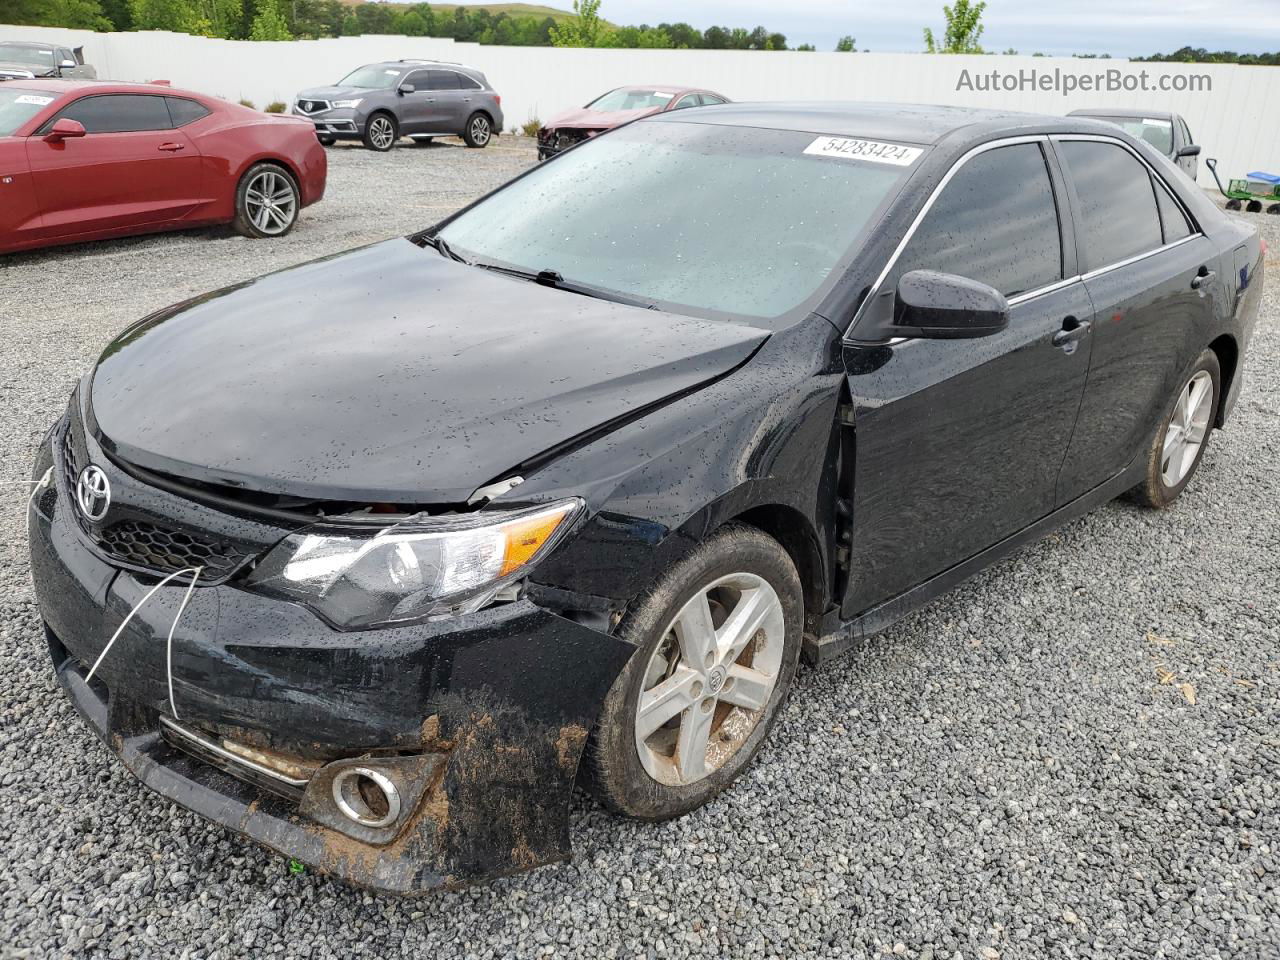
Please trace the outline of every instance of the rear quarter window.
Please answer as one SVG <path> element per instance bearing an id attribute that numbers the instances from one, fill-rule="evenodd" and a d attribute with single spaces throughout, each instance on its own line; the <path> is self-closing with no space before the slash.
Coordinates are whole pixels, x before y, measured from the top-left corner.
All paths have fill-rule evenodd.
<path id="1" fill-rule="evenodd" d="M 177 128 L 193 122 L 209 115 L 211 111 L 200 103 L 186 98 L 172 97 L 165 98 L 173 127 Z"/>
<path id="2" fill-rule="evenodd" d="M 1163 243 L 1160 218 L 1152 182 L 1146 167 L 1131 153 L 1119 145 L 1102 141 L 1062 141 L 1058 147 L 1071 176 L 1080 201 L 1082 222 L 1078 225 L 1088 270 L 1099 269 L 1159 248 Z"/>

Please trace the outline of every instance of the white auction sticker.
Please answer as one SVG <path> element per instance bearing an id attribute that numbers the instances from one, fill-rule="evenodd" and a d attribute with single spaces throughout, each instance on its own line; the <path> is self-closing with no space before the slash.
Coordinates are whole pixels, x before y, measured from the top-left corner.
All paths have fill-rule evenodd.
<path id="1" fill-rule="evenodd" d="M 54 98 L 31 95 L 23 95 L 16 98 L 14 102 L 17 104 L 36 105 L 42 106 L 47 105 L 52 102 Z"/>
<path id="2" fill-rule="evenodd" d="M 1171 121 L 1167 120 L 1152 118 L 1143 118 L 1143 124 L 1151 126 L 1162 127 L 1172 127 Z"/>
<path id="3" fill-rule="evenodd" d="M 903 166 L 911 165 L 923 153 L 922 148 L 889 143 L 847 138 L 824 136 L 816 139 L 804 150 L 804 154 L 837 157 Z"/>

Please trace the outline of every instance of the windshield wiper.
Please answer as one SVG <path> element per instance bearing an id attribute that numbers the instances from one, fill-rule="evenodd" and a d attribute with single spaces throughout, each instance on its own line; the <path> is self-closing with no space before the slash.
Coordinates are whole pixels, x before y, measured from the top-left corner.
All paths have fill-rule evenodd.
<path id="1" fill-rule="evenodd" d="M 442 255 L 459 262 L 466 264 L 470 264 L 470 262 L 454 251 L 444 239 L 438 233 L 421 235 L 422 242 L 436 250 Z"/>
<path id="2" fill-rule="evenodd" d="M 472 265 L 563 291 L 608 301 L 650 309 L 658 309 L 653 302 L 592 285 L 566 279 L 557 271 L 549 269 L 534 272 L 527 270 L 479 261 L 474 261 Z"/>

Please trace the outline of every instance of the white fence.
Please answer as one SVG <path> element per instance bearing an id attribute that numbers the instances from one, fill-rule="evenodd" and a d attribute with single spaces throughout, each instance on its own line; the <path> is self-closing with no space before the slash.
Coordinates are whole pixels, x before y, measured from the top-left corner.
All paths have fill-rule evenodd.
<path id="1" fill-rule="evenodd" d="M 333 83 L 356 65 L 384 59 L 419 58 L 463 62 L 484 71 L 503 99 L 507 128 L 580 105 L 611 87 L 631 83 L 660 82 L 704 86 L 736 100 L 860 100 L 939 103 L 995 107 L 1059 114 L 1087 105 L 1170 109 L 1183 114 L 1206 156 L 1219 158 L 1223 174 L 1236 176 L 1258 169 L 1280 172 L 1280 68 L 1201 64 L 1166 64 L 1012 56 L 933 56 L 910 54 L 570 49 L 484 46 L 445 39 L 373 36 L 307 41 L 251 43 L 158 32 L 102 34 L 53 28 L 0 26 L 0 39 L 42 39 L 83 48 L 102 78 L 139 81 L 167 78 L 177 86 L 234 99 L 247 98 L 261 107 L 274 100 L 289 102 L 300 88 Z M 1050 85 L 1057 70 L 1068 80 L 1113 71 L 1135 84 L 1143 70 L 1148 74 L 1146 90 L 1062 93 L 1053 88 L 1002 90 L 957 89 L 966 71 L 975 89 L 994 69 L 1011 78 L 1034 70 L 1037 84 Z M 1201 184 L 1212 183 L 1201 163 Z"/>

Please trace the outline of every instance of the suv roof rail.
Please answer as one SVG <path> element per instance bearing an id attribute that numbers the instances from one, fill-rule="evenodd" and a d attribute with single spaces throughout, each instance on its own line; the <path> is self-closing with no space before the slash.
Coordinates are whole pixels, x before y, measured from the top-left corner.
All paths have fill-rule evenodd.
<path id="1" fill-rule="evenodd" d="M 404 63 L 441 64 L 457 66 L 465 66 L 457 62 L 436 60 L 432 59 L 403 58 L 396 62 Z"/>

